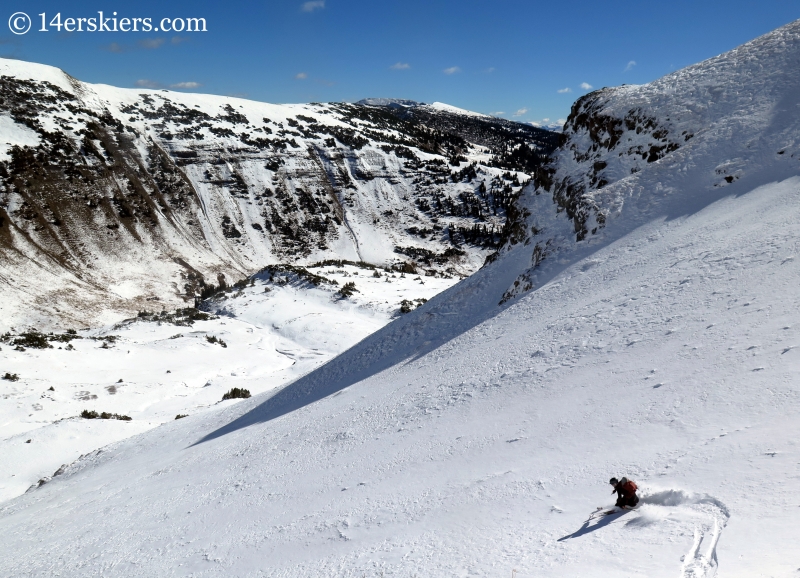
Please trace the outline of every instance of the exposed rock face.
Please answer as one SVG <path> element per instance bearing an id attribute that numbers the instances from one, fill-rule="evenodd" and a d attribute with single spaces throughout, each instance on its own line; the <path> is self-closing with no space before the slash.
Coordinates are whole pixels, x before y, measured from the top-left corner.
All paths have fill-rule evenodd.
<path id="1" fill-rule="evenodd" d="M 193 300 L 206 284 L 228 283 L 277 261 L 303 264 L 334 258 L 388 265 L 411 261 L 424 269 L 450 275 L 470 274 L 501 244 L 508 210 L 538 162 L 553 149 L 553 136 L 545 131 L 525 132 L 514 141 L 470 139 L 469 125 L 495 122 L 484 117 L 429 110 L 424 118 L 398 115 L 385 106 L 339 104 L 273 105 L 230 98 L 149 90 L 130 90 L 84 84 L 54 68 L 0 59 L 0 281 L 6 301 L 0 305 L 1 324 L 88 324 L 111 320 L 158 304 L 171 308 Z M 497 129 L 512 134 L 512 122 Z M 513 154 L 524 143 L 525 155 Z M 462 116 L 457 124 L 446 119 Z"/>
<path id="2" fill-rule="evenodd" d="M 679 215 L 724 193 L 720 190 L 733 185 L 738 192 L 765 183 L 776 175 L 793 176 L 800 172 L 796 159 L 800 158 L 800 97 L 797 88 L 800 77 L 800 20 L 722 55 L 671 74 L 646 85 L 600 89 L 576 101 L 564 127 L 563 140 L 548 162 L 534 169 L 534 182 L 509 212 L 508 239 L 500 253 L 527 246 L 526 269 L 504 296 L 505 301 L 536 286 L 536 270 L 555 253 L 568 253 L 615 238 L 623 228 L 644 225 L 650 219 Z M 764 157 L 763 150 L 775 150 Z M 612 224 L 619 230 L 608 232 Z"/>
<path id="3" fill-rule="evenodd" d="M 620 118 L 607 109 L 617 94 L 626 90 L 606 88 L 587 94 L 575 102 L 564 128 L 564 142 L 553 162 L 540 170 L 541 185 L 552 193 L 555 201 L 573 221 L 577 240 L 581 240 L 604 225 L 606 214 L 585 193 L 601 189 L 610 183 L 640 171 L 643 165 L 657 161 L 677 149 L 694 135 L 686 131 L 677 138 L 670 130 L 670 126 L 645 112 L 641 106 L 630 108 Z M 587 226 L 588 222 L 593 225 L 590 232 Z"/>

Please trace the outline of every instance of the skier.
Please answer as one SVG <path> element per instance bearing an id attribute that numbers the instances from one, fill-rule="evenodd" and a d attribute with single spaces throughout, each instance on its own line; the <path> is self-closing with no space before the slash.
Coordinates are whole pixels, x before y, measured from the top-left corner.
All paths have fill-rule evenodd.
<path id="1" fill-rule="evenodd" d="M 636 494 L 638 488 L 635 482 L 624 477 L 620 480 L 612 476 L 609 483 L 614 487 L 613 493 L 617 493 L 619 496 L 616 502 L 615 506 L 622 509 L 631 508 L 635 507 L 639 503 L 639 498 Z"/>

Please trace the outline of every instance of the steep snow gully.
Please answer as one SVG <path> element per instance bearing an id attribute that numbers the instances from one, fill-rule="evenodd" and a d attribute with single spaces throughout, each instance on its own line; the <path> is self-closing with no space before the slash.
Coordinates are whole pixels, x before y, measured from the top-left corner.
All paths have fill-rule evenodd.
<path id="1" fill-rule="evenodd" d="M 492 264 L 282 390 L 166 425 L 85 456 L 44 486 L 0 506 L 0 572 L 8 576 L 565 576 L 708 577 L 795 576 L 798 568 L 800 469 L 800 287 L 797 270 L 800 212 L 800 102 L 800 22 L 795 22 L 728 53 L 647 85 L 599 92 L 576 105 L 546 187 L 527 190 L 521 200 L 518 233 Z M 596 508 L 610 505 L 608 477 L 623 474 L 639 482 L 643 501 L 636 511 L 585 521 Z M 646 151 L 619 141 L 654 130 Z M 604 134 L 615 118 L 626 126 L 614 142 Z M 591 99 L 600 104 L 579 123 L 577 118 Z M 634 108 L 638 119 L 629 129 L 623 121 Z"/>

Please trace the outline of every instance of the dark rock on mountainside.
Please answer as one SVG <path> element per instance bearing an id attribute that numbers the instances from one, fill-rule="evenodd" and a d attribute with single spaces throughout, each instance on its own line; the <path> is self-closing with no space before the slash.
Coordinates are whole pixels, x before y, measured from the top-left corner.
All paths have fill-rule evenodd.
<path id="1" fill-rule="evenodd" d="M 469 142 L 486 148 L 491 156 L 490 165 L 500 168 L 531 172 L 541 165 L 549 153 L 559 144 L 562 137 L 557 133 L 530 125 L 474 113 L 462 114 L 451 107 L 438 106 L 397 99 L 366 99 L 359 102 L 387 108 L 398 118 L 412 121 L 451 135 L 455 135 Z"/>

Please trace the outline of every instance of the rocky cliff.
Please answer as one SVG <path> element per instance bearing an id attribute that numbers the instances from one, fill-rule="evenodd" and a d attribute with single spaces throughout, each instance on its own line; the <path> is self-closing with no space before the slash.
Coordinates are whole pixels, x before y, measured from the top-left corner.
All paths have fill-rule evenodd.
<path id="1" fill-rule="evenodd" d="M 545 260 L 577 251 L 585 253 L 635 227 L 642 226 L 655 219 L 681 217 L 727 195 L 735 195 L 781 178 L 796 176 L 800 169 L 800 21 L 796 21 L 724 54 L 676 72 L 645 85 L 607 88 L 592 92 L 575 102 L 563 130 L 562 141 L 547 163 L 536 168 L 534 182 L 517 201 L 508 226 L 508 242 L 497 255 L 527 245 L 526 269 L 504 295 L 504 302 L 537 286 L 537 270 Z"/>

